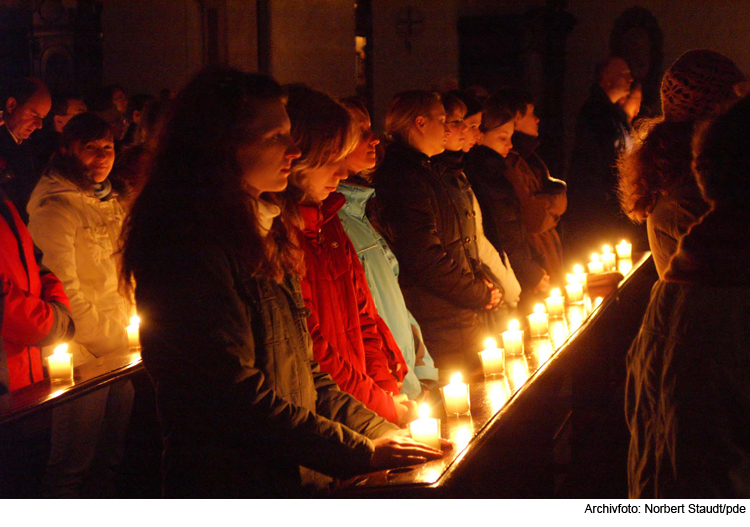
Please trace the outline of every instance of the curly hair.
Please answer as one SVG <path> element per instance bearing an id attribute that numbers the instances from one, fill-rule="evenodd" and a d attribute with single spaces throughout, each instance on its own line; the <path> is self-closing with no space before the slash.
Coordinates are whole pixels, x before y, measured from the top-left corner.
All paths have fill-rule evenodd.
<path id="1" fill-rule="evenodd" d="M 642 223 L 647 218 L 660 196 L 668 193 L 675 188 L 693 179 L 691 168 L 691 140 L 694 126 L 693 122 L 668 122 L 661 117 L 651 119 L 645 119 L 640 122 L 634 137 L 634 146 L 631 152 L 622 154 L 617 162 L 619 173 L 618 194 L 622 210 L 633 222 Z"/>
<path id="2" fill-rule="evenodd" d="M 253 127 L 268 102 L 285 101 L 285 93 L 273 79 L 259 74 L 250 74 L 228 67 L 210 67 L 196 74 L 176 98 L 164 124 L 146 182 L 123 226 L 121 286 L 129 294 L 133 277 L 142 269 L 153 265 L 153 248 L 171 244 L 218 243 L 236 255 L 251 276 L 262 276 L 280 283 L 287 274 L 301 275 L 303 258 L 292 227 L 296 226 L 296 218 L 284 209 L 284 205 L 273 193 L 264 193 L 264 199 L 282 206 L 282 214 L 275 219 L 268 235 L 262 236 L 255 209 L 255 198 L 246 187 L 237 154 L 242 145 L 257 139 Z"/>

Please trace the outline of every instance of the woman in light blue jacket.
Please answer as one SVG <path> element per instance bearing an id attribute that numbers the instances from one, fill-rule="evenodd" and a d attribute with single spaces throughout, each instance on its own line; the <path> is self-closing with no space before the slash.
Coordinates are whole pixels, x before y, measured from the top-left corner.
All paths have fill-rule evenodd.
<path id="1" fill-rule="evenodd" d="M 347 202 L 338 213 L 346 232 L 355 248 L 366 273 L 367 281 L 378 313 L 388 326 L 402 352 L 409 369 L 403 383 L 402 392 L 413 400 L 423 394 L 423 385 L 429 386 L 438 380 L 437 370 L 423 342 L 419 325 L 408 310 L 398 284 L 398 261 L 385 240 L 371 224 L 366 213 L 367 204 L 374 194 L 362 172 L 372 169 L 377 162 L 376 145 L 380 142 L 372 130 L 367 109 L 357 100 L 347 99 L 341 102 L 350 112 L 361 129 L 360 141 L 356 149 L 346 159 L 349 171 L 354 175 L 339 185 L 338 191 L 346 197 Z"/>

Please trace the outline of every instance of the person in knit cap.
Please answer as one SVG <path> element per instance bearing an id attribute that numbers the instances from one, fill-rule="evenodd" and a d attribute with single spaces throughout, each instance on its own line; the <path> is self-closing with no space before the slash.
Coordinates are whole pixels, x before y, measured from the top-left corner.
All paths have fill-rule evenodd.
<path id="1" fill-rule="evenodd" d="M 635 222 L 646 222 L 649 244 L 660 278 L 664 276 L 670 260 L 676 251 L 679 240 L 708 208 L 701 195 L 690 168 L 691 158 L 691 142 L 695 123 L 711 115 L 723 104 L 737 98 L 734 87 L 744 79 L 744 75 L 730 59 L 714 51 L 702 49 L 685 52 L 669 69 L 664 77 L 661 88 L 663 116 L 643 121 L 638 130 L 633 151 L 619 160 L 619 192 L 622 209 Z"/>
<path id="2" fill-rule="evenodd" d="M 681 240 L 677 251 L 663 277 L 653 288 L 642 326 L 628 354 L 627 365 L 626 413 L 631 435 L 628 465 L 630 498 L 733 499 L 750 497 L 750 294 L 750 243 L 750 143 L 750 97 L 746 96 L 713 122 L 699 125 L 693 145 L 693 166 L 700 192 L 711 208 Z M 688 119 L 696 118 L 696 112 L 681 103 L 674 113 Z"/>

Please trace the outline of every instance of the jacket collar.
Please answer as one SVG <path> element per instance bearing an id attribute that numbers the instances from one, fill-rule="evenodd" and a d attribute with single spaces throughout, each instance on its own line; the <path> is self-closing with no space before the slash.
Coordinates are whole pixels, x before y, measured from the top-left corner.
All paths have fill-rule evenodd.
<path id="1" fill-rule="evenodd" d="M 750 286 L 750 275 L 747 271 L 750 267 L 750 246 L 746 242 L 750 237 L 750 211 L 741 211 L 716 207 L 708 212 L 682 239 L 663 280 L 676 283 L 699 284 L 719 287 L 724 286 Z"/>
<path id="2" fill-rule="evenodd" d="M 456 151 L 445 150 L 444 152 L 435 156 L 431 159 L 443 167 L 450 170 L 455 170 L 459 171 L 464 169 L 464 152 L 460 150 Z"/>
<path id="3" fill-rule="evenodd" d="M 400 140 L 397 140 L 386 147 L 387 153 L 392 153 L 397 154 L 419 164 L 429 163 L 430 159 L 427 155 L 417 150 L 416 149 Z"/>
<path id="4" fill-rule="evenodd" d="M 320 204 L 300 204 L 300 214 L 304 223 L 303 234 L 309 238 L 317 238 L 322 226 L 336 216 L 337 212 L 344 206 L 346 199 L 340 192 L 333 192 Z"/>
<path id="5" fill-rule="evenodd" d="M 467 155 L 467 160 L 471 160 L 480 163 L 486 163 L 492 166 L 499 166 L 504 167 L 506 164 L 506 159 L 494 150 L 484 145 L 476 145 L 471 149 Z"/>
<path id="6" fill-rule="evenodd" d="M 525 159 L 534 154 L 540 143 L 539 137 L 536 137 L 517 131 L 513 134 L 512 139 L 513 149 L 521 155 Z"/>
<path id="7" fill-rule="evenodd" d="M 370 198 L 374 195 L 375 191 L 373 188 L 364 187 L 346 184 L 339 184 L 339 192 L 345 197 L 346 201 L 345 205 L 341 209 L 348 216 L 364 219 L 366 212 L 366 205 Z"/>

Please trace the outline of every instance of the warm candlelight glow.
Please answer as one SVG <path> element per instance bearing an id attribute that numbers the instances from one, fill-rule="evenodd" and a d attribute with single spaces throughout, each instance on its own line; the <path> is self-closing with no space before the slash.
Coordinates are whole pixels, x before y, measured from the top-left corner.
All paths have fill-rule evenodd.
<path id="1" fill-rule="evenodd" d="M 419 418 L 409 423 L 409 430 L 413 439 L 437 449 L 440 449 L 440 422 L 438 419 L 430 418 L 430 408 L 428 404 L 422 404 L 419 409 Z"/>
<path id="2" fill-rule="evenodd" d="M 627 259 L 631 258 L 632 249 L 632 245 L 625 240 L 622 240 L 616 247 L 617 257 L 623 259 Z"/>
<path id="3" fill-rule="evenodd" d="M 568 302 L 571 304 L 579 303 L 583 301 L 583 288 L 582 284 L 578 283 L 571 283 L 566 286 L 566 290 Z"/>
<path id="4" fill-rule="evenodd" d="M 611 251 L 610 245 L 605 245 L 603 248 L 603 252 L 601 256 L 601 260 L 603 267 L 605 271 L 610 271 L 615 269 L 616 264 L 616 260 L 615 256 Z"/>
<path id="5" fill-rule="evenodd" d="M 510 391 L 506 378 L 502 378 L 501 380 L 486 382 L 486 391 L 490 404 L 493 413 L 495 413 L 501 409 L 507 402 L 510 398 Z"/>
<path id="6" fill-rule="evenodd" d="M 474 435 L 473 429 L 470 426 L 464 425 L 454 431 L 453 441 L 454 441 L 458 450 L 463 450 L 470 442 Z"/>
<path id="7" fill-rule="evenodd" d="M 492 349 L 497 348 L 497 343 L 495 339 L 489 338 L 487 339 L 486 339 L 484 343 L 485 349 Z"/>
<path id="8" fill-rule="evenodd" d="M 141 321 L 139 317 L 136 315 L 130 318 L 130 324 L 126 328 L 128 339 L 128 344 L 130 348 L 135 349 L 140 349 L 139 326 Z"/>
<path id="9" fill-rule="evenodd" d="M 509 330 L 502 333 L 504 349 L 507 355 L 523 354 L 524 350 L 523 335 L 523 331 L 519 330 L 520 325 L 517 320 L 514 319 L 509 322 Z"/>
<path id="10" fill-rule="evenodd" d="M 592 253 L 590 262 L 596 262 L 600 261 L 600 259 L 599 254 L 595 253 Z"/>
<path id="11" fill-rule="evenodd" d="M 584 269 L 582 265 L 578 264 L 577 264 L 575 265 L 574 266 L 574 273 L 576 274 L 580 274 L 584 272 Z"/>
<path id="12" fill-rule="evenodd" d="M 53 354 L 47 357 L 47 366 L 50 379 L 53 383 L 58 382 L 70 382 L 73 378 L 72 356 L 68 351 L 68 344 L 63 343 L 59 345 L 54 349 Z"/>
<path id="13" fill-rule="evenodd" d="M 593 253 L 591 256 L 591 260 L 588 264 L 589 273 L 594 274 L 603 272 L 604 268 L 603 264 L 600 259 L 599 254 Z"/>
<path id="14" fill-rule="evenodd" d="M 555 288 L 551 290 L 551 296 L 546 299 L 547 310 L 550 317 L 554 318 L 558 317 L 562 317 L 564 314 L 564 305 L 563 298 L 560 293 L 560 288 Z"/>
<path id="15" fill-rule="evenodd" d="M 491 338 L 485 339 L 485 350 L 480 352 L 480 356 L 482 363 L 483 371 L 485 376 L 499 375 L 503 373 L 504 369 L 503 354 L 503 350 L 497 347 L 497 342 Z"/>
<path id="16" fill-rule="evenodd" d="M 529 324 L 529 329 L 532 337 L 539 337 L 547 334 L 548 328 L 548 317 L 542 304 L 536 304 L 534 307 L 534 313 L 528 316 Z"/>
<path id="17" fill-rule="evenodd" d="M 447 415 L 466 414 L 470 414 L 469 392 L 469 388 L 467 384 L 462 382 L 462 376 L 460 372 L 456 372 L 451 378 L 450 383 L 442 387 L 441 390 Z"/>
<path id="18" fill-rule="evenodd" d="M 551 323 L 549 331 L 550 335 L 550 339 L 554 349 L 558 349 L 566 340 L 568 336 L 568 332 L 566 322 L 562 319 L 556 319 Z"/>
<path id="19" fill-rule="evenodd" d="M 621 274 L 626 275 L 632 270 L 633 264 L 631 259 L 620 259 L 617 266 L 618 270 Z"/>
<path id="20" fill-rule="evenodd" d="M 521 356 L 511 357 L 506 358 L 506 371 L 512 392 L 516 391 L 525 383 L 529 376 L 528 369 L 525 358 L 522 354 Z"/>

